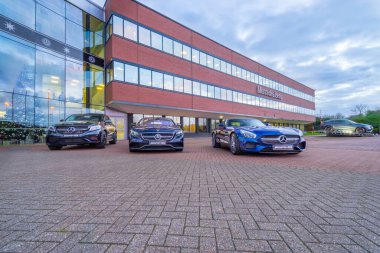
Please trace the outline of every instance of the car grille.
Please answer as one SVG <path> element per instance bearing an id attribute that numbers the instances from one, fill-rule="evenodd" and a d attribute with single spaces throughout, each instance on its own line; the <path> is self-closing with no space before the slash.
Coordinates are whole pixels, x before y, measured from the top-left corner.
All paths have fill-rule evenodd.
<path id="1" fill-rule="evenodd" d="M 87 126 L 72 126 L 74 127 L 68 126 L 61 127 L 63 126 L 59 127 L 56 127 L 56 131 L 59 133 L 64 134 L 81 134 L 89 130 Z M 75 130 L 73 131 L 69 131 L 69 128 L 74 128 Z"/>
<path id="2" fill-rule="evenodd" d="M 266 144 L 276 144 L 281 143 L 292 144 L 296 144 L 299 142 L 300 138 L 298 135 L 284 135 L 286 138 L 287 139 L 286 142 L 280 142 L 280 136 L 283 136 L 281 135 L 267 135 L 262 137 L 261 136 L 261 141 Z"/>
<path id="3" fill-rule="evenodd" d="M 142 133 L 142 135 L 141 135 L 144 140 L 171 140 L 172 139 L 174 134 L 172 133 L 163 133 L 157 132 L 153 132 L 151 133 Z M 157 135 L 158 134 L 162 137 L 158 139 L 156 139 L 155 135 L 156 136 Z"/>

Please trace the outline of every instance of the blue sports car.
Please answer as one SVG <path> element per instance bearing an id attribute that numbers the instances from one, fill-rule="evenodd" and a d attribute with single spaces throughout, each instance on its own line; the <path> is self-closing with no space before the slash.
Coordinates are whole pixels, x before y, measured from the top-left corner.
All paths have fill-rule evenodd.
<path id="1" fill-rule="evenodd" d="M 132 152 L 142 150 L 166 150 L 183 151 L 184 143 L 184 134 L 179 125 L 178 125 L 172 120 L 167 118 L 155 117 L 149 118 L 144 118 L 140 120 L 137 124 L 133 124 L 132 128 L 130 132 L 129 145 L 129 151 Z"/>
<path id="2" fill-rule="evenodd" d="M 299 129 L 286 127 L 274 127 L 268 126 L 256 119 L 229 119 L 224 122 L 219 124 L 216 130 L 213 131 L 212 136 L 212 144 L 214 148 L 219 148 L 223 146 L 229 147 L 232 153 L 236 155 L 246 152 L 261 153 L 289 153 L 296 154 L 302 152 L 306 147 L 306 142 L 303 136 L 303 132 Z"/>

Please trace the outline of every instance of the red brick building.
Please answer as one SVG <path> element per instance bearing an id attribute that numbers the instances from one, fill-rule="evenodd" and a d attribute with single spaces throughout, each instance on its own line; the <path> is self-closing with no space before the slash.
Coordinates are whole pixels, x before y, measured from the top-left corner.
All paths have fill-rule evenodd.
<path id="1" fill-rule="evenodd" d="M 106 33 L 105 55 L 106 75 L 106 112 L 112 116 L 119 125 L 121 138 L 126 137 L 121 129 L 145 115 L 165 115 L 182 124 L 185 132 L 209 132 L 221 118 L 242 117 L 254 117 L 275 125 L 297 127 L 303 129 L 304 125 L 315 120 L 314 90 L 298 82 L 252 60 L 210 39 L 133 0 L 107 0 L 105 7 Z"/>

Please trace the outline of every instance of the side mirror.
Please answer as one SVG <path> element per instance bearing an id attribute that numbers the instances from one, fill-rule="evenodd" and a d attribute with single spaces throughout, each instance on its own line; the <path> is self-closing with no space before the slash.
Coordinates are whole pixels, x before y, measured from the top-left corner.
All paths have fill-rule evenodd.
<path id="1" fill-rule="evenodd" d="M 60 122 L 64 122 L 64 119 L 60 119 Z"/>
<path id="2" fill-rule="evenodd" d="M 271 124 L 266 122 L 265 125 L 267 126 L 271 126 Z"/>
<path id="3" fill-rule="evenodd" d="M 110 124 L 112 124 L 112 121 L 110 120 L 105 120 L 105 123 Z"/>
<path id="4" fill-rule="evenodd" d="M 225 129 L 225 124 L 224 123 L 220 123 L 219 125 L 218 123 L 218 129 L 221 130 Z"/>
<path id="5" fill-rule="evenodd" d="M 134 121 L 132 124 L 131 122 L 131 127 L 135 127 L 137 125 Z"/>

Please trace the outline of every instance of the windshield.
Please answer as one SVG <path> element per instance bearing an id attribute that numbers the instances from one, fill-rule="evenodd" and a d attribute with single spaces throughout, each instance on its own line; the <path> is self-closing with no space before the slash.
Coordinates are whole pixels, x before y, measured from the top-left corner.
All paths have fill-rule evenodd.
<path id="1" fill-rule="evenodd" d="M 160 128 L 161 127 L 174 127 L 175 125 L 175 124 L 171 119 L 159 118 L 143 118 L 145 119 L 141 119 L 137 125 L 139 126 L 146 127 Z"/>
<path id="2" fill-rule="evenodd" d="M 102 115 L 97 115 L 85 114 L 83 115 L 72 115 L 68 117 L 65 121 L 67 122 L 72 121 L 82 121 L 93 122 L 97 122 L 95 123 L 102 121 Z"/>
<path id="3" fill-rule="evenodd" d="M 264 126 L 266 125 L 259 120 L 255 119 L 232 119 L 227 121 L 227 126 L 238 127 L 259 127 Z"/>

